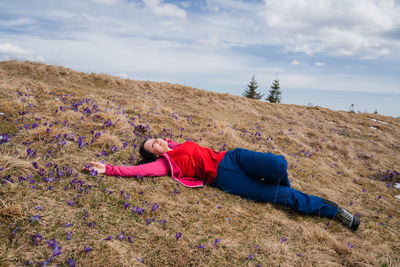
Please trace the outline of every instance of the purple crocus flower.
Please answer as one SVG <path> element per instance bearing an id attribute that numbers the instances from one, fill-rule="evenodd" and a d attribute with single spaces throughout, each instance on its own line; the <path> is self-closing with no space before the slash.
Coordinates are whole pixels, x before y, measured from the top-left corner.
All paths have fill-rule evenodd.
<path id="1" fill-rule="evenodd" d="M 95 227 L 95 223 L 93 222 L 91 222 L 87 225 L 91 228 L 94 228 Z"/>
<path id="2" fill-rule="evenodd" d="M 196 247 L 204 249 L 206 247 L 203 245 L 199 245 Z"/>
<path id="3" fill-rule="evenodd" d="M 40 233 L 38 233 L 32 236 L 33 240 L 33 241 L 37 246 L 38 244 L 39 243 L 37 242 L 42 241 L 42 237 Z"/>
<path id="4" fill-rule="evenodd" d="M 31 260 L 27 260 L 24 262 L 24 266 L 31 265 L 32 265 L 35 263 Z"/>
<path id="5" fill-rule="evenodd" d="M 38 173 L 41 177 L 42 176 L 45 174 L 45 170 L 44 169 L 40 169 Z"/>
<path id="6" fill-rule="evenodd" d="M 123 235 L 122 232 L 119 236 L 118 234 L 118 239 L 122 241 L 123 240 L 125 239 L 125 235 Z"/>
<path id="7" fill-rule="evenodd" d="M 181 234 L 183 233 L 179 232 L 177 233 L 176 234 L 176 240 L 177 240 L 183 235 Z"/>
<path id="8" fill-rule="evenodd" d="M 69 258 L 68 261 L 68 265 L 71 267 L 75 267 L 75 261 L 71 258 Z"/>
<path id="9" fill-rule="evenodd" d="M 22 228 L 19 226 L 17 227 L 14 229 L 13 228 L 12 234 L 12 238 L 14 238 L 18 230 L 19 232 Z"/>
<path id="10" fill-rule="evenodd" d="M 75 205 L 75 202 L 73 201 L 67 201 L 67 204 L 71 206 Z"/>
<path id="11" fill-rule="evenodd" d="M 247 259 L 248 262 L 250 259 L 252 259 L 253 255 L 251 254 L 250 254 Z"/>
<path id="12" fill-rule="evenodd" d="M 287 238 L 283 237 L 282 236 L 281 243 L 281 244 L 287 241 Z"/>
<path id="13" fill-rule="evenodd" d="M 144 208 L 133 207 L 132 210 L 134 214 L 135 212 L 139 214 L 140 215 L 144 212 Z"/>
<path id="14" fill-rule="evenodd" d="M 353 248 L 354 246 L 354 245 L 348 242 L 347 241 L 347 245 L 349 248 Z"/>
<path id="15" fill-rule="evenodd" d="M 92 251 L 92 249 L 89 245 L 88 247 L 84 246 L 84 252 L 87 253 L 91 251 Z"/>
<path id="16" fill-rule="evenodd" d="M 180 190 L 174 189 L 174 194 L 180 194 L 182 192 Z"/>
<path id="17" fill-rule="evenodd" d="M 84 219 L 87 217 L 89 217 L 89 213 L 84 209 L 83 211 L 84 213 L 82 217 Z"/>
<path id="18" fill-rule="evenodd" d="M 41 218 L 41 216 L 39 215 L 34 215 L 36 216 L 31 216 L 30 223 L 31 221 L 31 223 L 35 221 L 40 222 Z"/>
<path id="19" fill-rule="evenodd" d="M 136 258 L 139 262 L 143 263 L 143 260 L 137 257 Z"/>
<path id="20" fill-rule="evenodd" d="M 85 142 L 84 144 L 83 139 L 87 137 L 83 136 L 81 137 L 79 137 L 77 142 L 79 147 L 80 148 L 84 148 L 82 147 L 88 144 L 86 143 Z"/>
<path id="21" fill-rule="evenodd" d="M 113 236 L 107 236 L 109 237 L 105 238 L 106 241 L 112 240 Z"/>
<path id="22" fill-rule="evenodd" d="M 58 243 L 54 243 L 56 244 L 53 246 L 53 257 L 60 255 L 62 253 L 61 248 Z"/>
<path id="23" fill-rule="evenodd" d="M 128 239 L 130 243 L 133 243 L 133 240 L 133 239 L 135 239 L 130 236 L 128 236 Z"/>
<path id="24" fill-rule="evenodd" d="M 54 238 L 52 239 L 51 239 L 45 242 L 48 244 L 49 248 L 54 246 L 56 243 Z"/>
<path id="25" fill-rule="evenodd" d="M 214 246 L 222 241 L 220 240 L 222 239 L 217 238 L 214 243 Z"/>
<path id="26" fill-rule="evenodd" d="M 154 204 L 151 209 L 152 209 L 153 213 L 157 212 L 156 211 L 159 207 L 160 206 L 156 203 L 154 203 Z"/>
<path id="27" fill-rule="evenodd" d="M 91 169 L 90 174 L 90 175 L 94 177 L 95 176 L 98 174 L 98 171 L 94 169 Z"/>
<path id="28" fill-rule="evenodd" d="M 71 230 L 67 235 L 67 240 L 70 240 L 71 238 L 71 236 L 73 232 Z"/>

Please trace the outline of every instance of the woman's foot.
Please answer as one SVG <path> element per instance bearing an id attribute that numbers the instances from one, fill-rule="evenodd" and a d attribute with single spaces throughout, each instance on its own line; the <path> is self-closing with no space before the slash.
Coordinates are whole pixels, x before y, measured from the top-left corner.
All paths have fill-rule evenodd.
<path id="1" fill-rule="evenodd" d="M 339 207 L 338 212 L 335 218 L 337 220 L 343 224 L 345 226 L 355 231 L 358 227 L 360 223 L 360 221 L 358 217 L 352 214 L 344 209 Z"/>

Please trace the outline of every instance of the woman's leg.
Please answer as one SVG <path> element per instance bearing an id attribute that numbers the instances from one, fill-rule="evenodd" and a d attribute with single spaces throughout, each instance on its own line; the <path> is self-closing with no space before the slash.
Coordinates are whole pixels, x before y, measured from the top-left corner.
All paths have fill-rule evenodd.
<path id="1" fill-rule="evenodd" d="M 235 156 L 237 164 L 247 175 L 254 178 L 258 180 L 262 180 L 267 183 L 277 185 L 290 186 L 287 170 L 287 162 L 282 155 L 275 155 L 271 153 L 262 153 L 240 148 L 241 149 L 235 149 Z"/>
<path id="2" fill-rule="evenodd" d="M 244 197 L 253 200 L 261 202 L 268 202 L 274 204 L 282 205 L 291 208 L 292 210 L 306 214 L 311 214 L 330 218 L 334 218 L 338 211 L 338 208 L 336 204 L 316 196 L 312 196 L 291 188 L 283 184 L 287 178 L 286 166 L 286 162 L 278 157 L 278 160 L 271 154 L 260 153 L 268 156 L 265 157 L 260 155 L 253 151 L 241 149 L 236 149 L 227 153 L 219 164 L 217 178 L 213 181 L 212 185 L 218 187 L 226 192 Z M 263 158 L 269 161 L 263 165 L 267 169 L 268 179 L 273 180 L 278 184 L 270 184 L 259 181 L 249 176 L 263 177 L 263 171 L 254 171 L 248 168 L 242 168 L 242 164 L 249 164 L 245 166 L 252 166 L 261 164 Z M 275 163 L 279 163 L 277 167 Z"/>

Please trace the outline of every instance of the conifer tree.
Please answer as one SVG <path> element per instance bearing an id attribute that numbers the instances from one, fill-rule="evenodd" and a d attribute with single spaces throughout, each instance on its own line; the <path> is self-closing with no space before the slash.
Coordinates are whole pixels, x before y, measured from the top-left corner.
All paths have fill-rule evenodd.
<path id="1" fill-rule="evenodd" d="M 273 83 L 270 90 L 269 89 L 269 94 L 267 98 L 265 99 L 267 100 L 271 103 L 280 103 L 281 101 L 281 93 L 280 88 L 279 81 L 277 78 Z"/>
<path id="2" fill-rule="evenodd" d="M 258 85 L 255 79 L 255 75 L 253 75 L 250 82 L 249 83 L 246 90 L 243 94 L 244 97 L 252 99 L 256 99 L 258 100 L 262 98 L 264 96 L 257 92 Z"/>

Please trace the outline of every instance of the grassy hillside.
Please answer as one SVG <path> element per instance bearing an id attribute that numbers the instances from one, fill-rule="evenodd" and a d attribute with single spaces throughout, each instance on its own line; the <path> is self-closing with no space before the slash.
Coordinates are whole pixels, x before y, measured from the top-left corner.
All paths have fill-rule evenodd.
<path id="1" fill-rule="evenodd" d="M 75 262 L 76 266 L 225 266 L 400 266 L 400 199 L 395 198 L 400 192 L 393 184 L 400 181 L 400 120 L 375 114 L 360 114 L 332 111 L 324 108 L 268 103 L 225 94 L 214 93 L 176 84 L 126 80 L 106 75 L 80 73 L 61 67 L 28 62 L 0 62 L 0 219 L 0 265 L 15 266 L 45 263 L 68 266 Z M 352 232 L 337 222 L 323 218 L 299 215 L 286 208 L 246 200 L 207 186 L 200 189 L 185 189 L 168 177 L 140 178 L 120 178 L 84 173 L 80 170 L 90 161 L 102 161 L 114 165 L 133 165 L 138 159 L 138 146 L 147 136 L 168 138 L 181 143 L 189 139 L 216 150 L 227 150 L 239 147 L 284 155 L 289 164 L 289 177 L 294 188 L 329 199 L 360 215 L 361 223 L 358 231 Z"/>

